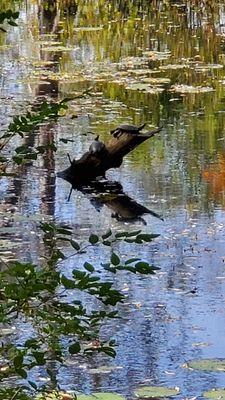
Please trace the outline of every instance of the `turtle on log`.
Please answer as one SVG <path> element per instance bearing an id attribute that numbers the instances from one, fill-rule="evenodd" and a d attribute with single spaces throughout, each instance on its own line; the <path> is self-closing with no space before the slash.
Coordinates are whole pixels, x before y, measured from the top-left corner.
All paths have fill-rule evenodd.
<path id="1" fill-rule="evenodd" d="M 115 138 L 119 138 L 120 137 L 122 133 L 134 134 L 135 135 L 139 134 L 139 132 L 143 129 L 146 124 L 145 123 L 139 126 L 135 125 L 128 125 L 124 124 L 120 125 L 115 129 L 111 130 L 110 132 Z"/>
<path id="2" fill-rule="evenodd" d="M 104 143 L 100 141 L 99 140 L 99 136 L 98 134 L 92 143 L 89 148 L 89 153 L 96 156 L 101 158 L 105 156 L 108 152 Z"/>

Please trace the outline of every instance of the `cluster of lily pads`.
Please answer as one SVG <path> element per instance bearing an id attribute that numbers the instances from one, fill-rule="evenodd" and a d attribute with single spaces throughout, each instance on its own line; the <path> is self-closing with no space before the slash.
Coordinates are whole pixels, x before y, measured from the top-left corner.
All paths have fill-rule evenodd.
<path id="1" fill-rule="evenodd" d="M 111 392 L 95 392 L 91 394 L 73 394 L 61 392 L 52 392 L 49 394 L 44 394 L 40 395 L 35 399 L 40 400 L 84 400 L 125 400 L 124 396 L 117 393 Z M 144 386 L 138 388 L 133 391 L 135 399 L 156 399 L 160 398 L 167 399 L 177 395 L 182 394 L 179 387 L 170 388 L 165 386 Z M 210 372 L 225 372 L 225 359 L 202 359 L 198 360 L 193 360 L 182 366 L 191 370 L 198 370 Z M 212 390 L 206 391 L 202 394 L 205 398 L 209 399 L 218 400 L 225 400 L 225 388 L 213 388 Z"/>

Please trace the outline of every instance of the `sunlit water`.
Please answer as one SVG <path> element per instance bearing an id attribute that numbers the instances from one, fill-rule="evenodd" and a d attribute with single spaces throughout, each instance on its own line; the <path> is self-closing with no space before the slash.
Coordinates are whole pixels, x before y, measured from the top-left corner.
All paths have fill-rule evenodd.
<path id="1" fill-rule="evenodd" d="M 2 131 L 7 126 L 12 115 L 25 111 L 27 106 L 43 96 L 63 98 L 93 86 L 93 96 L 72 101 L 68 113 L 56 124 L 47 124 L 25 141 L 31 145 L 55 142 L 59 148 L 56 154 L 50 153 L 32 164 L 17 169 L 17 177 L 1 179 L 0 242 L 5 259 L 17 259 L 38 262 L 42 249 L 38 221 L 53 219 L 58 223 L 68 223 L 73 227 L 75 239 L 84 240 L 91 232 L 103 233 L 110 227 L 116 230 L 140 228 L 147 232 L 159 233 L 161 236 L 149 244 L 138 246 L 121 245 L 115 249 L 127 257 L 137 254 L 161 269 L 152 278 L 136 277 L 124 273 L 115 278 L 115 285 L 127 295 L 125 304 L 120 307 L 121 319 L 103 328 L 103 335 L 111 334 L 118 342 L 116 359 L 112 361 L 106 357 L 83 362 L 71 360 L 58 372 L 61 388 L 87 392 L 98 391 L 116 391 L 129 396 L 139 384 L 178 386 L 181 391 L 180 398 L 200 396 L 204 390 L 224 386 L 225 373 L 209 373 L 190 370 L 184 367 L 187 361 L 194 358 L 225 357 L 224 333 L 225 329 L 224 297 L 225 293 L 225 211 L 225 147 L 224 140 L 225 57 L 225 17 L 223 4 L 216 1 L 213 9 L 203 7 L 201 14 L 189 5 L 185 7 L 174 3 L 168 8 L 159 1 L 157 6 L 160 11 L 154 13 L 143 6 L 140 14 L 135 7 L 132 17 L 126 9 L 126 20 L 114 10 L 101 9 L 97 14 L 90 5 L 87 13 L 79 3 L 77 15 L 68 17 L 55 11 L 47 17 L 40 5 L 38 18 L 36 2 L 27 2 L 27 9 L 22 5 L 19 27 L 10 32 L 6 39 L 1 37 L 2 44 L 10 47 L 0 47 Z M 112 218 L 112 210 L 105 206 L 98 209 L 90 201 L 90 197 L 74 189 L 69 200 L 70 185 L 55 174 L 68 166 L 67 153 L 77 158 L 87 151 L 94 137 L 88 131 L 99 132 L 102 140 L 108 141 L 110 129 L 121 123 L 143 123 L 164 127 L 161 133 L 138 148 L 126 158 L 120 169 L 109 171 L 107 177 L 122 184 L 124 192 L 141 204 L 164 217 L 164 222 L 148 214 L 143 216 L 145 221 L 123 222 Z M 97 248 L 86 257 L 98 266 L 108 258 L 110 250 Z M 64 272 L 71 273 L 74 260 L 62 264 Z M 52 41 L 63 47 L 55 51 L 49 51 Z M 108 371 L 98 372 L 97 367 L 112 366 Z M 60 138 L 72 139 L 74 142 L 62 143 Z M 38 381 L 41 375 L 39 370 L 35 376 Z M 86 260 L 84 255 L 79 262 Z M 72 119 L 74 113 L 79 117 Z"/>

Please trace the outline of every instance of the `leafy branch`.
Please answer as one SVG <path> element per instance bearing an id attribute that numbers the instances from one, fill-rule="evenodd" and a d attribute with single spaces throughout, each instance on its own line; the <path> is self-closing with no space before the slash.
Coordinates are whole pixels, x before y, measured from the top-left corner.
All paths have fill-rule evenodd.
<path id="1" fill-rule="evenodd" d="M 157 268 L 137 258 L 129 259 L 123 262 L 118 254 L 112 252 L 108 263 L 102 264 L 103 270 L 101 271 L 89 262 L 84 262 L 82 269 L 75 267 L 69 277 L 57 270 L 58 263 L 67 258 L 62 249 L 63 244 L 69 244 L 71 249 L 76 251 L 77 255 L 84 253 L 87 246 L 108 246 L 119 241 L 130 240 L 137 244 L 152 241 L 156 235 L 143 234 L 139 231 L 114 233 L 110 230 L 101 236 L 91 234 L 88 239 L 88 243 L 79 243 L 73 239 L 72 230 L 69 226 L 59 226 L 52 223 L 42 223 L 43 239 L 48 254 L 42 266 L 29 263 L 14 262 L 9 264 L 4 262 L 4 267 L 0 274 L 0 322 L 4 324 L 15 324 L 17 319 L 21 318 L 27 322 L 32 323 L 32 336 L 20 345 L 15 345 L 12 339 L 10 342 L 2 337 L 2 344 L 0 351 L 4 363 L 0 365 L 0 381 L 6 377 L 16 374 L 27 380 L 27 386 L 36 389 L 36 383 L 29 380 L 29 371 L 38 366 L 44 367 L 52 382 L 57 378 L 52 376 L 48 366 L 52 360 L 60 365 L 68 355 L 73 356 L 79 355 L 88 356 L 94 352 L 106 354 L 115 358 L 115 343 L 111 340 L 100 340 L 100 330 L 103 322 L 110 319 L 119 317 L 115 306 L 124 301 L 124 295 L 114 288 L 113 281 L 105 280 L 101 277 L 102 271 L 106 270 L 114 274 L 120 271 L 149 275 L 154 274 Z M 85 303 L 92 299 L 96 299 L 99 303 L 98 310 L 87 311 Z M 85 294 L 86 301 L 81 301 L 79 292 Z M 66 338 L 67 346 L 63 345 L 62 338 Z"/>
<path id="2" fill-rule="evenodd" d="M 10 9 L 7 10 L 2 12 L 0 12 L 0 31 L 5 32 L 6 32 L 6 29 L 2 27 L 2 24 L 6 23 L 12 26 L 17 26 L 17 23 L 15 21 L 19 16 L 19 12 L 14 12 Z"/>

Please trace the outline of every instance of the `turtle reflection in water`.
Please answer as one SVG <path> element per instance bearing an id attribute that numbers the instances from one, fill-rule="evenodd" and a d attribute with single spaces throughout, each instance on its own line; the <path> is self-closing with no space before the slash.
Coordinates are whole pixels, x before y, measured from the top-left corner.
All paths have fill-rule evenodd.
<path id="1" fill-rule="evenodd" d="M 100 158 L 104 158 L 106 156 L 108 152 L 106 147 L 104 143 L 100 141 L 99 140 L 99 135 L 97 135 L 95 139 L 92 143 L 89 148 L 89 153 L 95 156 Z"/>
<path id="2" fill-rule="evenodd" d="M 128 125 L 124 124 L 120 125 L 115 129 L 110 132 L 115 138 L 119 138 L 123 133 L 126 133 L 135 135 L 139 134 L 139 132 L 143 129 L 146 124 L 145 123 L 139 126 L 135 125 Z"/>

